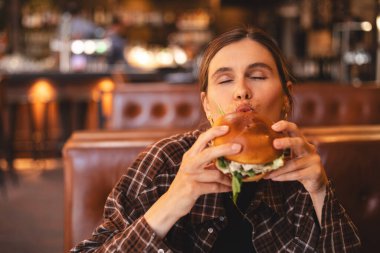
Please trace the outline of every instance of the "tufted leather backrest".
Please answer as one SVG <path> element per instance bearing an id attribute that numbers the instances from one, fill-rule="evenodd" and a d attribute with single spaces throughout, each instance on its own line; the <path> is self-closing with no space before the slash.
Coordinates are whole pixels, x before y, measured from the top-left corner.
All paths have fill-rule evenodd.
<path id="1" fill-rule="evenodd" d="M 199 89 L 197 85 L 172 85 L 161 83 L 155 84 L 145 84 L 125 85 L 112 92 L 112 112 L 106 126 L 110 129 L 172 128 L 193 129 L 206 121 L 200 99 Z M 292 91 L 294 98 L 294 109 L 290 119 L 302 127 L 319 126 L 380 124 L 380 86 L 371 85 L 356 87 L 348 85 L 330 84 L 309 84 L 294 84 Z"/>
<path id="2" fill-rule="evenodd" d="M 103 208 L 106 198 L 113 186 L 128 166 L 146 146 L 156 140 L 174 133 L 169 131 L 130 131 L 76 132 L 65 145 L 63 153 L 65 174 L 65 252 L 75 244 L 88 237 L 101 220 Z M 308 139 L 315 143 L 320 154 L 327 173 L 335 186 L 338 198 L 343 204 L 359 229 L 363 244 L 363 252 L 376 252 L 377 248 L 376 241 L 380 232 L 380 157 L 379 153 L 380 147 L 380 126 L 368 126 L 358 127 L 352 126 L 350 127 L 315 128 L 308 128 L 303 130 Z"/>
<path id="3" fill-rule="evenodd" d="M 317 84 L 306 84 L 302 85 L 294 85 L 292 92 L 294 96 L 294 109 L 291 119 L 300 126 L 321 126 L 344 125 L 351 125 L 380 124 L 380 86 L 367 86 L 355 87 L 347 85 Z"/>
<path id="4" fill-rule="evenodd" d="M 128 85 L 118 89 L 112 93 L 112 113 L 109 121 L 107 125 L 109 129 L 127 129 L 172 128 L 192 129 L 198 127 L 205 119 L 200 100 L 200 93 L 197 85 L 178 85 L 158 84 L 146 85 L 142 84 L 140 85 Z"/>

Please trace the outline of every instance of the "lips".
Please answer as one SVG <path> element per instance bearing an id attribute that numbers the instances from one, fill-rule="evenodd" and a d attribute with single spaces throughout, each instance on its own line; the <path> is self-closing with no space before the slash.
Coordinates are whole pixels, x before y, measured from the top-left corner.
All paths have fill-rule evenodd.
<path id="1" fill-rule="evenodd" d="M 243 105 L 239 105 L 236 109 L 236 112 L 247 112 L 252 111 L 254 110 L 252 106 L 249 104 L 241 104 Z"/>

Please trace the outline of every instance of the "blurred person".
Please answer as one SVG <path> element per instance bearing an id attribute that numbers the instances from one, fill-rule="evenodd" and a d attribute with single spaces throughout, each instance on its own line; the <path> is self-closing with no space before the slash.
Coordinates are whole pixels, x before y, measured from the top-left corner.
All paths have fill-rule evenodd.
<path id="1" fill-rule="evenodd" d="M 212 126 L 173 136 L 157 142 L 141 153 L 121 178 L 108 197 L 105 206 L 103 222 L 94 232 L 90 238 L 78 244 L 71 252 L 257 252 L 358 252 L 361 245 L 357 229 L 342 206 L 335 197 L 333 187 L 327 177 L 315 147 L 307 141 L 298 127 L 286 119 L 293 106 L 291 92 L 293 81 L 283 56 L 276 44 L 266 33 L 255 28 L 238 28 L 225 33 L 210 42 L 204 53 L 199 71 L 200 95 L 204 110 L 210 122 L 214 122 L 220 115 L 220 111 L 231 114 L 243 107 L 267 117 L 275 123 L 271 126 L 274 131 L 286 133 L 285 137 L 275 139 L 272 146 L 279 150 L 291 149 L 291 156 L 282 167 L 256 182 L 244 183 L 236 205 L 231 200 L 231 179 L 216 168 L 214 162 L 218 157 L 238 154 L 242 148 L 241 144 L 229 143 L 218 146 L 208 145 L 217 137 L 223 136 L 229 131 L 228 126 Z"/>
<path id="2" fill-rule="evenodd" d="M 127 64 L 124 55 L 124 49 L 126 45 L 126 40 L 123 36 L 123 26 L 121 20 L 117 17 L 113 17 L 112 22 L 108 29 L 106 33 L 106 39 L 107 37 L 110 41 L 110 47 L 107 54 L 107 62 L 110 66 L 112 69 L 112 66 L 119 63 L 123 64 Z"/>
<path id="3" fill-rule="evenodd" d="M 74 1 L 69 1 L 67 5 L 65 14 L 69 14 L 69 20 L 68 18 L 69 25 L 68 29 L 63 30 L 60 26 L 60 31 L 61 37 L 66 35 L 62 35 L 62 33 L 69 33 L 68 35 L 70 39 L 86 39 L 98 37 L 97 32 L 98 27 L 90 20 L 83 15 L 82 10 L 79 4 Z"/>

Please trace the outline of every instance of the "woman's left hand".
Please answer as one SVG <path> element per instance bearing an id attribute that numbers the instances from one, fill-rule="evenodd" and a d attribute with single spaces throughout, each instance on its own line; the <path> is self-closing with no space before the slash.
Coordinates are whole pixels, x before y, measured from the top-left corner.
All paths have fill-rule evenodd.
<path id="1" fill-rule="evenodd" d="M 289 135 L 286 137 L 275 139 L 273 144 L 276 149 L 290 149 L 292 152 L 292 156 L 290 160 L 286 161 L 284 166 L 281 168 L 268 174 L 265 178 L 277 181 L 287 181 L 296 180 L 302 183 L 306 190 L 311 194 L 317 194 L 322 191 L 324 192 L 327 181 L 327 177 L 321 162 L 321 159 L 314 146 L 307 141 L 296 124 L 283 120 L 282 120 L 272 125 L 272 129 L 278 132 L 284 132 Z"/>

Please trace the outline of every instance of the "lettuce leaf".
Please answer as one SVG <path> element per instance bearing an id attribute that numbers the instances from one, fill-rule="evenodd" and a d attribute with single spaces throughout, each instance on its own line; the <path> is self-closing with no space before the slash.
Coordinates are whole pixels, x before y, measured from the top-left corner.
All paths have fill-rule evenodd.
<path id="1" fill-rule="evenodd" d="M 234 172 L 232 175 L 232 188 L 233 198 L 232 198 L 235 205 L 236 205 L 237 200 L 238 196 L 241 191 L 242 180 L 243 176 L 238 172 Z"/>

